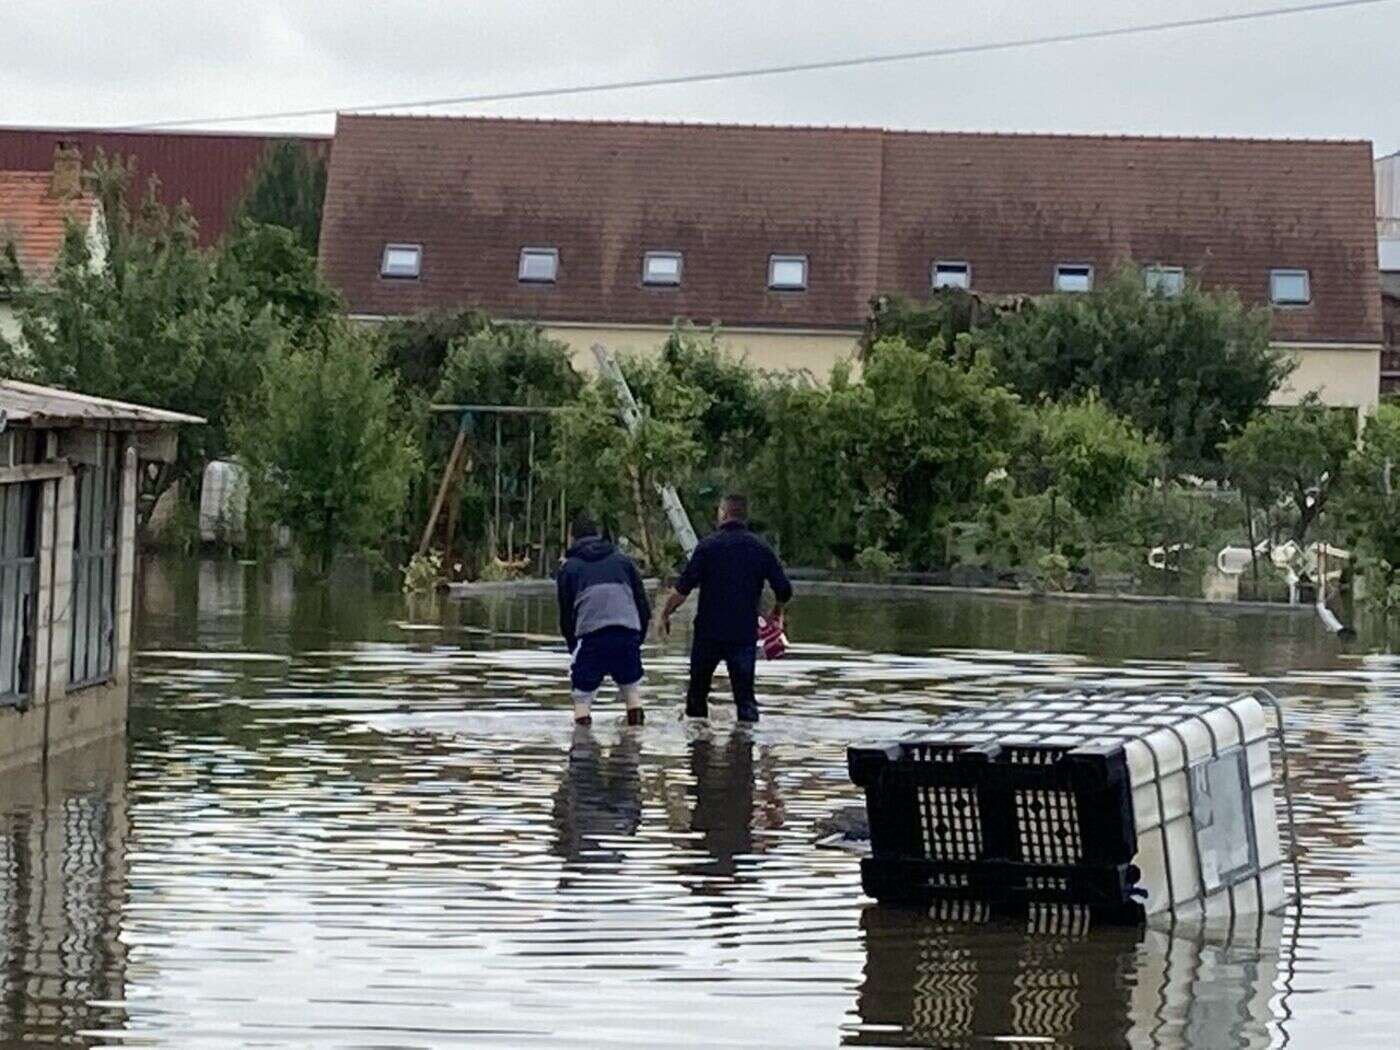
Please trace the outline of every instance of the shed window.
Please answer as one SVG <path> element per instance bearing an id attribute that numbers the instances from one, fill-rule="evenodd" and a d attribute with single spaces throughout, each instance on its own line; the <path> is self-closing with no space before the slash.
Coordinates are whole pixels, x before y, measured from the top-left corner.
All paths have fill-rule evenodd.
<path id="1" fill-rule="evenodd" d="M 527 248 L 521 249 L 518 272 L 518 278 L 521 282 L 547 284 L 556 283 L 559 264 L 559 251 L 555 248 Z"/>
<path id="2" fill-rule="evenodd" d="M 932 285 L 933 289 L 948 288 L 970 289 L 970 265 L 963 261 L 937 261 L 933 264 L 932 273 Z"/>
<path id="3" fill-rule="evenodd" d="M 652 286 L 677 286 L 681 283 L 682 263 L 682 253 L 673 251 L 652 251 L 645 254 L 643 265 L 643 283 Z"/>
<path id="4" fill-rule="evenodd" d="M 80 685 L 106 680 L 113 672 L 116 616 L 116 576 L 118 549 L 120 462 L 120 442 L 116 434 L 97 433 L 87 462 L 75 466 L 76 502 L 74 520 L 72 604 L 69 684 Z"/>
<path id="5" fill-rule="evenodd" d="M 381 266 L 381 276 L 388 278 L 413 279 L 420 277 L 422 252 L 421 245 L 411 244 L 385 244 L 383 252 Z"/>
<path id="6" fill-rule="evenodd" d="M 1055 271 L 1054 290 L 1058 292 L 1073 293 L 1091 292 L 1093 285 L 1093 267 L 1085 264 L 1058 264 Z"/>
<path id="7" fill-rule="evenodd" d="M 0 705 L 25 707 L 32 689 L 34 661 L 39 498 L 41 482 L 0 485 Z"/>
<path id="8" fill-rule="evenodd" d="M 1150 266 L 1143 270 L 1145 287 L 1149 293 L 1170 297 L 1179 296 L 1185 289 L 1185 271 L 1183 267 L 1167 266 Z"/>
<path id="9" fill-rule="evenodd" d="M 806 255 L 773 254 L 769 258 L 768 286 L 771 290 L 805 290 L 807 286 L 808 259 Z"/>
<path id="10" fill-rule="evenodd" d="M 1270 287 L 1271 301 L 1276 305 L 1305 305 L 1311 302 L 1310 281 L 1309 271 L 1305 269 L 1273 269 L 1270 275 Z"/>

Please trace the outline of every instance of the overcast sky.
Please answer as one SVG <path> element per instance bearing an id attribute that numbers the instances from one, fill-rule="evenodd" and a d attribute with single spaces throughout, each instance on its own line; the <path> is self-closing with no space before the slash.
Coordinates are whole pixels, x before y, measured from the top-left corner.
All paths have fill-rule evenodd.
<path id="1" fill-rule="evenodd" d="M 757 66 L 1002 40 L 1298 4 L 1306 0 L 1016 0 L 894 2 L 721 0 L 604 2 L 517 0 L 324 0 L 0 0 L 0 124 L 102 126 L 316 107 L 352 108 L 377 103 Z M 854 69 L 438 110 L 506 115 L 864 125 L 922 129 L 1123 132 L 1368 138 L 1382 155 L 1400 148 L 1400 1 L 1247 23 Z M 227 125 L 242 130 L 331 131 L 333 117 Z"/>

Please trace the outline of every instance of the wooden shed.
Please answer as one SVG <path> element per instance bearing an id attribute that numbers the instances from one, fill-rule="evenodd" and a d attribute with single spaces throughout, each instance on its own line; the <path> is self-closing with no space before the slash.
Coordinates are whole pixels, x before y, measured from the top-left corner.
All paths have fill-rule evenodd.
<path id="1" fill-rule="evenodd" d="M 143 461 L 169 462 L 174 458 L 178 426 L 204 422 L 197 417 L 13 381 L 0 381 L 0 769 L 34 761 L 124 730 L 128 704 L 135 569 L 138 472 Z"/>

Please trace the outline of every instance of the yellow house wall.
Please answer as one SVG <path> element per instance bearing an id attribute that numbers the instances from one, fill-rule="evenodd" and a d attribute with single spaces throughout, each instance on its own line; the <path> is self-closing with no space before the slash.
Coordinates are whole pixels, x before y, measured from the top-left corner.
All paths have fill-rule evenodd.
<path id="1" fill-rule="evenodd" d="M 720 329 L 720 343 L 731 354 L 745 359 L 755 367 L 767 370 L 807 370 L 820 380 L 826 380 L 837 360 L 853 360 L 856 351 L 859 332 L 843 331 Z M 611 351 L 643 354 L 657 352 L 670 333 L 670 327 L 545 324 L 544 330 L 551 337 L 571 347 L 575 367 L 590 374 L 596 367 L 592 346 L 599 343 Z"/>
<path id="2" fill-rule="evenodd" d="M 1325 404 L 1357 408 L 1367 413 L 1373 412 L 1379 401 L 1380 349 L 1351 349 L 1324 347 L 1283 347 L 1295 360 L 1297 367 L 1281 389 L 1272 397 L 1272 403 L 1279 405 L 1294 404 L 1309 392 L 1316 392 Z"/>

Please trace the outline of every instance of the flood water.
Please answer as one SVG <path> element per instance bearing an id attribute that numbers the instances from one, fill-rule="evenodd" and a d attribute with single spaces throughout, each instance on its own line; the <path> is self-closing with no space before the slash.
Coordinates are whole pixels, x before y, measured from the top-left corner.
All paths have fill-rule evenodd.
<path id="1" fill-rule="evenodd" d="M 387 1047 L 1394 1047 L 1400 1014 L 1400 662 L 1343 650 L 1308 617 L 953 597 L 876 598 L 798 595 L 790 659 L 759 667 L 765 719 L 753 733 L 737 730 L 723 701 L 707 729 L 678 721 L 685 638 L 648 648 L 649 724 L 629 731 L 614 701 L 600 703 L 592 730 L 573 730 L 551 599 L 498 596 L 415 606 L 355 579 L 298 588 L 285 568 L 190 562 L 149 562 L 142 586 L 136 681 L 129 738 L 55 764 L 45 785 L 30 777 L 0 779 L 0 1046 Z M 1264 684 L 1286 697 L 1301 845 L 1304 907 L 1230 936 L 1115 929 L 1033 934 L 1014 923 L 962 926 L 873 906 L 860 895 L 857 858 L 814 846 L 822 818 L 860 800 L 845 776 L 845 744 L 882 738 L 1005 692 L 1072 681 Z"/>

